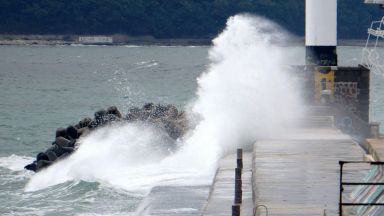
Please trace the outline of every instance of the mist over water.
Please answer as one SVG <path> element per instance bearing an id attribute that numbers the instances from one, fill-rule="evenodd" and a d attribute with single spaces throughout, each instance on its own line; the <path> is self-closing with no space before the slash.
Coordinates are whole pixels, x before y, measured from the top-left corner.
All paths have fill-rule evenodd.
<path id="1" fill-rule="evenodd" d="M 125 125 L 119 125 L 103 128 L 95 131 L 90 135 L 79 141 L 81 144 L 80 148 L 68 158 L 56 163 L 49 168 L 36 174 L 31 180 L 26 187 L 26 191 L 31 191 L 41 189 L 45 187 L 58 184 L 70 180 L 80 180 L 103 183 L 132 191 L 143 192 L 147 190 L 159 179 L 166 179 L 166 176 L 160 177 L 163 171 L 151 166 L 160 162 L 163 158 L 171 153 L 174 144 L 165 132 L 159 129 L 146 124 L 127 124 Z"/>
<path id="2" fill-rule="evenodd" d="M 286 58 L 286 49 L 280 47 L 289 37 L 279 26 L 265 19 L 248 15 L 238 15 L 228 19 L 226 28 L 213 42 L 213 46 L 209 53 L 210 64 L 206 71 L 197 79 L 198 87 L 196 97 L 186 109 L 191 117 L 191 129 L 184 138 L 173 143 L 164 132 L 144 124 L 129 124 L 117 127 L 102 128 L 82 139 L 80 148 L 69 157 L 34 175 L 26 186 L 25 191 L 33 191 L 68 181 L 75 180 L 93 181 L 120 188 L 144 194 L 148 192 L 152 187 L 160 185 L 202 185 L 210 183 L 217 167 L 217 163 L 220 158 L 240 146 L 245 147 L 258 139 L 273 137 L 291 127 L 297 119 L 302 109 L 296 80 L 288 74 L 287 66 L 296 60 Z M 171 147 L 177 145 L 176 149 Z"/>
<path id="3" fill-rule="evenodd" d="M 230 150 L 261 138 L 275 137 L 284 130 L 294 124 L 303 110 L 299 95 L 297 83 L 294 77 L 290 77 L 286 66 L 293 63 L 296 59 L 287 59 L 286 49 L 279 46 L 290 40 L 289 36 L 277 25 L 265 19 L 248 15 L 239 15 L 230 18 L 227 23 L 227 28 L 213 41 L 214 45 L 209 54 L 211 63 L 207 72 L 203 73 L 198 80 L 198 86 L 197 99 L 191 111 L 201 117 L 201 121 L 196 128 L 191 138 L 187 141 L 187 145 L 200 145 L 201 149 L 209 143 L 210 147 L 216 146 L 216 151 L 208 157 L 218 158 Z"/>

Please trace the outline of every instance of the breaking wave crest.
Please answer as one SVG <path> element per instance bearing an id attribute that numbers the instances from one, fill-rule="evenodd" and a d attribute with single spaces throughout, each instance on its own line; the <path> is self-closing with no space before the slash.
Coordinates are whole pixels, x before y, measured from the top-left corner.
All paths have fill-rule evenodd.
<path id="1" fill-rule="evenodd" d="M 258 139 L 275 136 L 294 124 L 302 108 L 296 81 L 287 73 L 288 69 L 284 66 L 292 63 L 295 59 L 287 59 L 286 50 L 277 44 L 289 37 L 279 26 L 265 19 L 248 15 L 238 15 L 228 19 L 226 28 L 214 41 L 209 54 L 210 64 L 207 69 L 198 79 L 198 88 L 195 99 L 187 109 L 191 118 L 191 131 L 181 140 L 177 140 L 176 149 L 168 148 L 175 144 L 168 139 L 165 133 L 147 125 L 139 124 L 130 124 L 118 127 L 104 128 L 94 132 L 83 139 L 80 148 L 69 157 L 34 175 L 26 186 L 25 191 L 32 191 L 71 180 L 95 181 L 132 191 L 139 191 L 145 193 L 151 188 L 158 185 L 194 185 L 209 184 L 215 172 L 218 160 L 224 155 L 240 146 L 246 146 Z"/>

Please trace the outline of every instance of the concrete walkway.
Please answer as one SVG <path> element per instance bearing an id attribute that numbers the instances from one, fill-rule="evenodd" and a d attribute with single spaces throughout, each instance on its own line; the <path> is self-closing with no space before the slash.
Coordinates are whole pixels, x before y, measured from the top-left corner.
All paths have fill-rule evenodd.
<path id="1" fill-rule="evenodd" d="M 207 204 L 203 211 L 202 215 L 209 216 L 228 216 L 232 215 L 232 206 L 234 202 L 235 177 L 236 159 L 236 154 L 232 154 L 227 156 L 220 160 L 219 168 L 218 169 L 212 186 Z M 253 215 L 252 186 L 252 152 L 243 152 L 243 162 L 242 185 L 243 197 L 241 209 L 241 215 L 245 215 L 249 216 Z"/>
<path id="2" fill-rule="evenodd" d="M 348 135 L 342 134 L 339 130 L 331 128 L 314 128 L 310 129 L 299 129 L 292 134 L 277 140 L 266 140 L 256 142 L 254 146 L 254 172 L 253 187 L 255 195 L 255 206 L 263 205 L 268 206 L 269 216 L 309 216 L 338 215 L 339 191 L 339 160 L 362 160 L 364 153 L 361 147 L 351 139 Z M 360 181 L 364 174 L 358 166 L 345 171 L 350 181 Z M 266 215 L 264 210 L 258 211 L 258 215 Z"/>
<path id="3" fill-rule="evenodd" d="M 382 139 L 367 139 L 368 151 L 373 155 L 375 160 L 378 161 L 384 161 L 384 138 L 380 138 Z"/>

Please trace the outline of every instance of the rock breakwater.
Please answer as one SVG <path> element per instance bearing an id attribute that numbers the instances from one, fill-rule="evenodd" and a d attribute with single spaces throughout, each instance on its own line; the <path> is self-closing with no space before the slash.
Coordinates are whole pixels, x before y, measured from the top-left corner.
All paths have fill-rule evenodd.
<path id="1" fill-rule="evenodd" d="M 54 140 L 51 146 L 46 150 L 37 154 L 35 161 L 25 166 L 25 169 L 37 172 L 49 166 L 59 160 L 71 155 L 81 144 L 79 139 L 99 128 L 115 125 L 139 122 L 157 127 L 166 132 L 169 137 L 175 141 L 184 135 L 187 129 L 188 124 L 186 116 L 184 111 L 180 111 L 173 105 L 165 105 L 150 103 L 148 103 L 140 108 L 138 107 L 133 107 L 128 110 L 127 114 L 123 115 L 117 107 L 113 106 L 95 112 L 93 118 L 87 117 L 84 118 L 75 125 L 71 125 L 65 128 L 58 128 L 56 131 Z"/>

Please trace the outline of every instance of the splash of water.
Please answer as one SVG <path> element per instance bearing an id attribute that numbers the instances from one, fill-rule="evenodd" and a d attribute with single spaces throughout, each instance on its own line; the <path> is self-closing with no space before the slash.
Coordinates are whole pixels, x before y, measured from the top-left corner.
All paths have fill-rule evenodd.
<path id="1" fill-rule="evenodd" d="M 290 77 L 289 69 L 285 66 L 296 62 L 295 56 L 289 55 L 287 47 L 281 47 L 290 37 L 276 24 L 262 18 L 248 15 L 237 15 L 228 20 L 226 29 L 213 41 L 214 45 L 209 54 L 211 63 L 207 72 L 201 75 L 198 80 L 198 86 L 197 99 L 192 107 L 192 112 L 201 118 L 190 138 L 186 140 L 185 147 L 182 151 L 180 158 L 191 158 L 195 161 L 201 162 L 201 166 L 208 163 L 210 167 L 215 167 L 216 161 L 225 154 L 237 147 L 252 143 L 258 139 L 276 137 L 294 125 L 304 111 L 298 89 L 298 84 L 294 77 Z"/>
<path id="2" fill-rule="evenodd" d="M 8 169 L 12 171 L 21 171 L 23 170 L 23 166 L 33 160 L 33 158 L 24 156 L 21 156 L 15 155 L 14 154 L 8 157 L 0 157 L 0 167 L 2 167 Z"/>
<path id="3" fill-rule="evenodd" d="M 211 63 L 207 71 L 198 78 L 198 88 L 196 100 L 191 105 L 190 113 L 196 123 L 193 130 L 180 142 L 182 147 L 176 153 L 170 153 L 164 146 L 169 145 L 161 132 L 154 132 L 153 128 L 132 124 L 117 128 L 105 128 L 95 132 L 83 140 L 79 149 L 67 159 L 55 164 L 47 169 L 36 174 L 30 181 L 26 187 L 27 191 L 40 189 L 55 184 L 70 180 L 79 179 L 90 181 L 96 181 L 134 191 L 140 190 L 145 191 L 156 185 L 166 184 L 175 185 L 179 184 L 186 185 L 207 184 L 211 181 L 219 159 L 225 154 L 239 146 L 251 143 L 258 139 L 275 136 L 293 123 L 300 112 L 301 108 L 295 81 L 288 73 L 284 65 L 290 64 L 294 61 L 285 57 L 285 49 L 279 47 L 276 43 L 283 41 L 288 37 L 280 27 L 265 19 L 246 15 L 238 15 L 228 19 L 226 29 L 213 41 L 214 45 L 210 51 L 209 56 Z"/>

